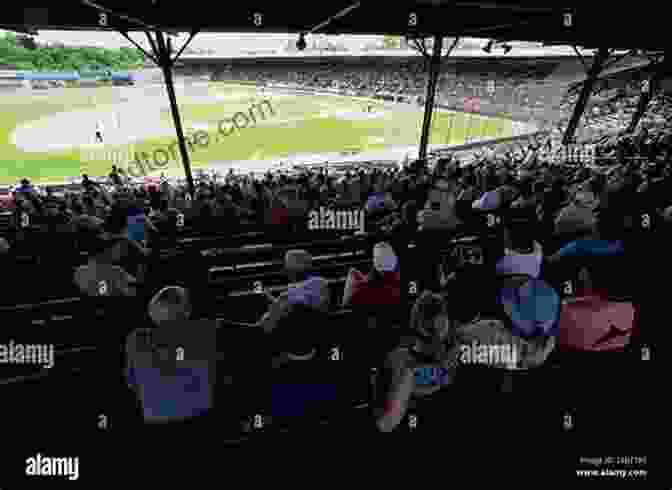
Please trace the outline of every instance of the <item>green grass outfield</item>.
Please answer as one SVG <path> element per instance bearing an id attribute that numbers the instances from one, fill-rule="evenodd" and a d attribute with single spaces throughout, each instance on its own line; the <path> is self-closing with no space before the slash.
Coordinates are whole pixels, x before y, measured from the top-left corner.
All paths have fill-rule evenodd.
<path id="1" fill-rule="evenodd" d="M 409 146 L 418 144 L 422 119 L 422 109 L 403 106 L 385 112 L 379 117 L 369 117 L 363 110 L 370 103 L 363 99 L 331 96 L 260 94 L 255 87 L 226 83 L 211 83 L 208 88 L 210 95 L 223 98 L 216 103 L 179 104 L 185 128 L 197 129 L 208 128 L 208 145 L 195 146 L 191 156 L 193 168 L 205 167 L 211 162 L 281 158 L 294 154 L 321 153 L 344 151 L 373 151 L 395 146 Z M 159 149 L 175 148 L 174 137 L 152 138 L 130 145 L 117 146 L 109 145 L 95 150 L 74 148 L 66 151 L 38 153 L 19 150 L 9 140 L 14 127 L 58 112 L 93 107 L 91 93 L 71 89 L 46 97 L 0 95 L 0 184 L 16 184 L 23 176 L 37 182 L 57 181 L 84 173 L 91 175 L 106 175 L 113 163 L 122 164 L 114 155 L 127 155 L 132 152 L 146 152 L 150 154 Z M 463 144 L 467 137 L 505 137 L 514 135 L 512 121 L 466 114 L 438 112 L 434 115 L 429 144 Z M 238 129 L 225 122 L 222 126 L 228 135 L 221 134 L 217 128 L 220 121 L 232 118 L 237 112 L 248 113 L 254 104 L 268 99 L 273 111 L 265 110 L 265 121 L 257 115 L 256 122 L 248 121 L 246 127 L 240 115 Z M 98 105 L 112 103 L 114 95 L 113 88 L 101 87 L 95 92 Z M 173 126 L 169 111 L 164 110 L 161 119 Z M 167 165 L 174 169 L 181 169 L 181 162 L 172 160 Z M 379 114 L 383 106 L 375 101 L 375 109 Z"/>

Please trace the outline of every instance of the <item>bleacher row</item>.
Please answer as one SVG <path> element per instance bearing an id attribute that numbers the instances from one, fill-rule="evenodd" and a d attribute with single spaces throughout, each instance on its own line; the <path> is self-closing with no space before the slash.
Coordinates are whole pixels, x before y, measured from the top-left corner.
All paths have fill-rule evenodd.
<path id="1" fill-rule="evenodd" d="M 193 269 L 198 269 L 195 282 L 207 285 L 201 289 L 208 292 L 209 314 L 218 318 L 218 343 L 228 347 L 222 372 L 235 373 L 251 363 L 250 352 L 241 347 L 263 344 L 263 331 L 253 324 L 265 310 L 268 301 L 260 294 L 262 286 L 280 292 L 287 288 L 287 281 L 282 272 L 282 258 L 288 249 L 303 248 L 314 256 L 314 272 L 330 280 L 332 309 L 322 337 L 322 352 L 339 361 L 352 389 L 350 405 L 361 410 L 370 407 L 372 393 L 371 376 L 380 364 L 382 357 L 394 344 L 390 332 L 403 326 L 403 317 L 419 291 L 415 285 L 418 280 L 412 267 L 404 269 L 403 260 L 412 258 L 419 237 L 401 237 L 408 249 L 402 256 L 402 275 L 409 295 L 398 311 L 387 311 L 383 314 L 339 307 L 346 275 L 351 266 L 365 271 L 371 267 L 371 245 L 385 237 L 363 236 L 333 238 L 333 232 L 328 232 L 319 238 L 332 235 L 331 240 L 314 239 L 300 243 L 288 236 L 284 245 L 268 245 L 269 237 L 261 233 L 235 237 L 180 238 L 177 247 L 161 252 L 158 270 L 172 269 L 171 262 L 182 253 Z M 56 363 L 54 368 L 44 372 L 25 366 L 3 367 L 2 384 L 9 396 L 26 400 L 41 397 L 52 390 L 70 390 L 80 394 L 92 388 L 101 359 L 99 350 L 111 340 L 121 341 L 132 325 L 125 326 L 121 332 L 109 313 L 121 307 L 114 299 L 92 300 L 87 298 L 73 297 L 41 303 L 1 308 L 0 313 L 5 331 L 15 343 L 36 344 L 54 343 L 56 347 Z M 460 275 L 478 277 L 477 268 L 487 269 L 493 263 L 488 251 L 501 233 L 502 217 L 488 212 L 436 247 L 440 262 L 454 264 L 457 279 Z M 575 375 L 576 370 L 556 369 L 564 359 L 559 353 L 534 372 L 496 373 L 495 377 L 516 376 L 516 386 L 529 384 L 531 391 L 552 384 L 555 390 L 563 392 L 560 372 L 567 378 Z M 128 395 L 119 394 L 118 400 L 127 400 L 119 412 L 132 419 L 135 407 Z M 552 284 L 564 300 L 574 292 L 570 281 Z M 488 368 L 470 367 L 481 379 L 493 376 Z M 99 412 L 110 413 L 110 406 L 100 401 Z M 263 415 L 266 410 L 260 406 L 248 416 Z M 95 408 L 85 404 L 77 409 L 78 413 Z M 111 335 L 102 334 L 103 329 L 117 327 Z M 195 266 L 194 257 L 200 257 L 201 265 Z M 479 387 L 484 383 L 464 383 Z M 577 362 L 575 355 L 567 362 Z M 79 379 L 84 385 L 73 382 Z"/>

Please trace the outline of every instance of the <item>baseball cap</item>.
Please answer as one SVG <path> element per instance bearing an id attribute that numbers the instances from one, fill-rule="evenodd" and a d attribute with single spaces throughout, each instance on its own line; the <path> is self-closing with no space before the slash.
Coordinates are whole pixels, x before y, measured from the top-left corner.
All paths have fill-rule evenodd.
<path id="1" fill-rule="evenodd" d="M 570 205 L 561 210 L 555 222 L 556 233 L 560 234 L 581 232 L 582 231 L 590 232 L 594 230 L 596 225 L 596 217 L 594 213 L 591 209 L 582 206 Z"/>
<path id="2" fill-rule="evenodd" d="M 375 270 L 381 273 L 388 272 L 392 272 L 396 271 L 398 264 L 398 259 L 393 249 L 389 243 L 385 242 L 380 242 L 375 245 L 373 251 L 373 265 Z"/>
<path id="3" fill-rule="evenodd" d="M 560 310 L 560 299 L 557 293 L 546 283 L 542 280 L 531 278 L 522 285 L 506 285 L 500 289 L 498 296 L 502 306 L 511 323 L 512 332 L 519 337 L 526 338 L 541 336 L 557 336 L 557 322 Z"/>

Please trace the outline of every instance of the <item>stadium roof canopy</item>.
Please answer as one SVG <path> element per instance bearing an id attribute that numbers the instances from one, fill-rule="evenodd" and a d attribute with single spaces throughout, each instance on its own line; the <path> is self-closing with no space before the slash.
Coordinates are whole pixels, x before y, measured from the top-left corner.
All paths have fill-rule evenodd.
<path id="1" fill-rule="evenodd" d="M 572 0 L 561 2 L 521 0 L 515 2 L 424 0 L 360 0 L 333 0 L 314 3 L 294 0 L 282 1 L 254 0 L 234 3 L 197 0 L 182 2 L 171 0 L 61 0 L 57 2 L 45 0 L 26 0 L 21 2 L 22 8 L 5 9 L 1 27 L 13 30 L 111 30 L 136 31 L 157 30 L 181 32 L 251 32 L 266 33 L 377 34 L 430 37 L 434 35 L 489 38 L 500 40 L 534 41 L 582 46 L 587 48 L 650 49 L 665 48 L 668 44 L 668 19 L 658 4 L 651 1 L 625 7 L 597 2 Z M 96 7 L 110 10 L 107 16 Z"/>

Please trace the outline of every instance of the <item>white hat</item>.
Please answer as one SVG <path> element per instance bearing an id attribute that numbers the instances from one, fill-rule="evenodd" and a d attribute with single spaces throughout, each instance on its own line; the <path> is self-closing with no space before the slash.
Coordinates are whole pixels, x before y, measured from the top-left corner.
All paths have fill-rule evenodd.
<path id="1" fill-rule="evenodd" d="M 388 242 L 380 242 L 375 245 L 373 251 L 373 261 L 374 269 L 381 273 L 386 272 L 392 272 L 397 269 L 398 261 L 396 254 Z"/>

